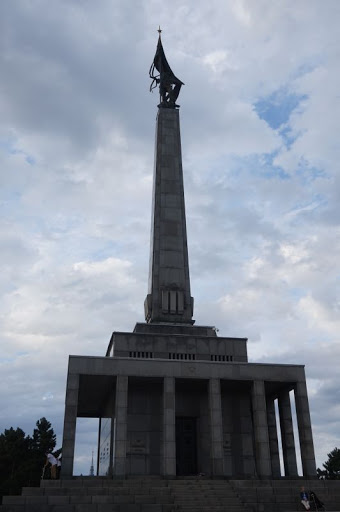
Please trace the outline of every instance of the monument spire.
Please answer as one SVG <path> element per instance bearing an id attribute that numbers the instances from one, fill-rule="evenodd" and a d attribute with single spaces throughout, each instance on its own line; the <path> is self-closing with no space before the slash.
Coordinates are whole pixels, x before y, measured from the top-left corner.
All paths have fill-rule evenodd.
<path id="1" fill-rule="evenodd" d="M 160 101 L 156 124 L 155 156 L 150 258 L 149 283 L 149 288 L 145 303 L 145 316 L 147 322 L 164 322 L 193 324 L 193 299 L 190 293 L 190 283 L 188 257 L 183 178 L 179 115 L 179 107 L 176 103 L 183 82 L 174 75 L 167 61 L 160 37 L 159 37 L 155 56 L 149 72 L 152 82 L 150 90 L 159 86 L 160 92 Z"/>

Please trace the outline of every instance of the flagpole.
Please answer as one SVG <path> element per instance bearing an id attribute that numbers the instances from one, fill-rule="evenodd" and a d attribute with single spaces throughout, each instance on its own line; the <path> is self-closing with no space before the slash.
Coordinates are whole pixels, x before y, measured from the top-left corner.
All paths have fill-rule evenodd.
<path id="1" fill-rule="evenodd" d="M 159 102 L 161 106 L 162 100 L 161 92 L 162 86 L 161 82 L 162 72 L 162 60 L 160 57 L 160 67 L 159 71 L 160 75 L 160 79 L 159 96 L 160 98 Z M 160 28 L 160 24 L 158 30 L 159 36 L 159 42 L 161 42 L 161 34 L 162 30 Z"/>

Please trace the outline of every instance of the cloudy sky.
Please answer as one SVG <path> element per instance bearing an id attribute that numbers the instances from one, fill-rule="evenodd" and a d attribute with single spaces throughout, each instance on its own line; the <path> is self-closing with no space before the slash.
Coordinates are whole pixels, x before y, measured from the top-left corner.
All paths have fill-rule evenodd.
<path id="1" fill-rule="evenodd" d="M 13 425 L 31 434 L 36 420 L 45 415 L 52 423 L 61 445 L 68 354 L 104 355 L 112 330 L 132 330 L 136 321 L 143 321 L 143 304 L 147 288 L 155 120 L 159 95 L 150 93 L 148 72 L 157 44 L 157 27 L 161 24 L 164 49 L 174 73 L 185 83 L 180 95 L 182 144 L 192 294 L 195 298 L 195 323 L 218 326 L 220 335 L 247 337 L 250 361 L 306 364 L 317 464 L 321 465 L 330 450 L 340 445 L 340 371 L 339 220 L 340 210 L 339 139 L 340 99 L 340 1 L 288 0 L 283 2 L 267 0 L 175 0 L 171 2 L 107 0 L 1 0 L 0 5 L 0 179 L 1 183 L 0 258 L 0 331 L 1 341 L 0 432 Z M 96 439 L 94 422 L 84 420 L 79 426 L 76 471 L 87 473 Z"/>

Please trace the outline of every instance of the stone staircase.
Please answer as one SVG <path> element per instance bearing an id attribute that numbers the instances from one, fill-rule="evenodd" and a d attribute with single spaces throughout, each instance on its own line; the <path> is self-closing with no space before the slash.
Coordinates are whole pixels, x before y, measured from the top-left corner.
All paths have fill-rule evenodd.
<path id="1" fill-rule="evenodd" d="M 340 512 L 340 480 L 316 480 L 318 479 L 307 480 L 300 478 L 294 480 L 282 478 L 277 480 L 230 480 L 230 483 L 245 505 L 254 512 L 303 512 L 303 507 L 300 501 L 299 495 L 301 486 L 304 486 L 306 490 L 313 490 L 321 501 L 323 502 L 327 511 Z M 312 505 L 312 510 L 316 509 Z"/>
<path id="2" fill-rule="evenodd" d="M 214 480 L 203 478 L 166 480 L 149 478 L 118 480 L 113 480 L 97 477 L 75 477 L 71 479 L 55 481 L 50 480 L 42 481 L 40 487 L 23 487 L 21 496 L 3 496 L 3 503 L 0 507 L 0 512 L 246 512 L 251 510 L 244 507 L 234 490 L 226 480 Z"/>
<path id="3" fill-rule="evenodd" d="M 237 494 L 232 488 L 227 480 L 202 479 L 188 480 L 173 480 L 169 482 L 176 507 L 175 511 L 192 512 L 250 512 L 250 509 L 245 508 Z"/>

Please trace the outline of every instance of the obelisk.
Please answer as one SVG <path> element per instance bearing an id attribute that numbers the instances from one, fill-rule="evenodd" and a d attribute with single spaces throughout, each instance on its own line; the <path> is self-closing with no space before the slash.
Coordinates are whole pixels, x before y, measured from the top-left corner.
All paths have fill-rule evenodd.
<path id="1" fill-rule="evenodd" d="M 147 323 L 180 323 L 193 324 L 193 299 L 190 292 L 190 284 L 184 195 L 180 132 L 179 111 L 176 102 L 180 89 L 183 84 L 173 73 L 166 59 L 160 36 L 159 37 L 156 54 L 150 70 L 150 76 L 153 80 L 151 88 L 159 86 L 160 96 L 156 126 L 155 157 L 152 214 L 149 284 L 148 294 L 145 300 L 145 315 Z M 157 69 L 158 75 L 154 74 Z"/>

